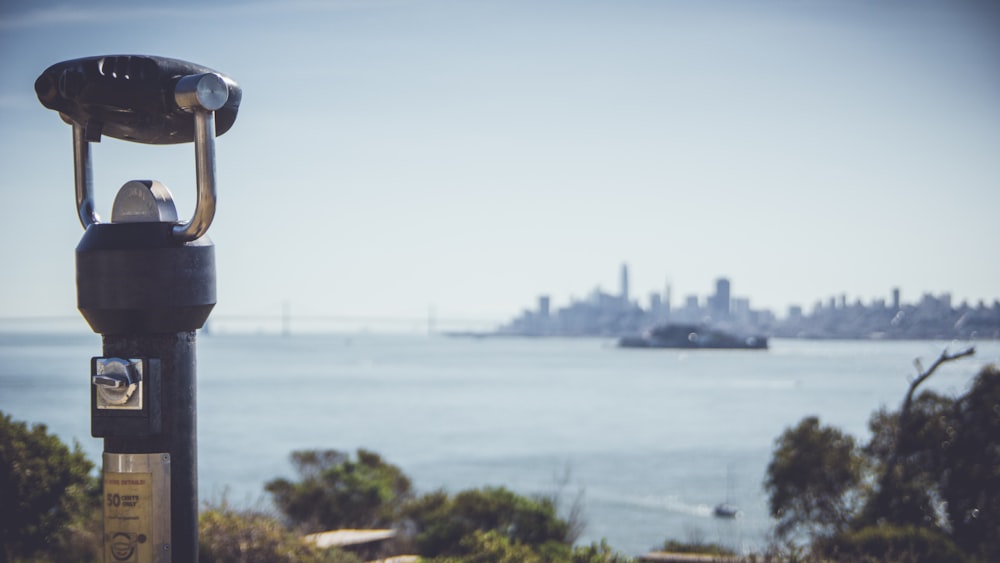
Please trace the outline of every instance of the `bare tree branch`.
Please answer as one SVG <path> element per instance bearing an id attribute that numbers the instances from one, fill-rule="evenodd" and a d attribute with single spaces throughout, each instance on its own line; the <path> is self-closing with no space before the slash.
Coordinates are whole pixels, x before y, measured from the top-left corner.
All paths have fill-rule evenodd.
<path id="1" fill-rule="evenodd" d="M 909 389 L 906 395 L 900 415 L 900 422 L 907 416 L 912 399 L 917 387 L 932 375 L 938 367 L 945 363 L 963 358 L 968 356 L 972 356 L 975 352 L 975 348 L 971 346 L 966 349 L 950 355 L 946 348 L 930 367 L 924 372 L 919 372 L 921 365 L 919 358 L 915 360 L 915 364 L 918 369 L 918 375 L 916 379 L 911 382 Z"/>
<path id="2" fill-rule="evenodd" d="M 908 429 L 911 406 L 917 388 L 930 377 L 943 364 L 966 357 L 974 355 L 976 349 L 972 346 L 955 353 L 949 353 L 948 349 L 943 350 L 940 356 L 926 370 L 922 370 L 922 364 L 918 358 L 913 362 L 919 371 L 917 377 L 911 381 L 903 402 L 898 418 L 895 438 L 892 445 L 892 449 L 879 482 L 879 490 L 876 494 L 879 511 L 885 508 L 889 503 L 890 485 L 899 462 L 901 444 Z"/>

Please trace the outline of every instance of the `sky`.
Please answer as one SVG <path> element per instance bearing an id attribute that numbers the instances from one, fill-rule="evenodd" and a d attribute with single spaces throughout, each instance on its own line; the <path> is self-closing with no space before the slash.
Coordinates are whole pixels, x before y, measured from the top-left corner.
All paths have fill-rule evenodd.
<path id="1" fill-rule="evenodd" d="M 375 318 L 506 321 L 547 293 L 556 309 L 599 289 L 617 293 L 620 264 L 630 265 L 631 293 L 644 301 L 670 284 L 675 305 L 689 294 L 708 295 L 720 275 L 731 279 L 733 294 L 777 313 L 836 295 L 869 302 L 901 288 L 903 301 L 914 302 L 924 293 L 952 293 L 954 302 L 1000 299 L 1000 8 L 973 0 L 556 0 L 373 0 L 213 2 L 66 2 L 7 0 L 0 5 L 0 263 L 0 317 L 76 316 L 73 250 L 83 233 L 74 208 L 71 128 L 37 102 L 32 83 L 47 66 L 63 60 L 105 54 L 152 54 L 196 62 L 230 75 L 243 87 L 243 100 L 235 126 L 217 141 L 218 211 L 209 235 L 217 247 L 219 318 L 291 314 Z M 131 179 L 156 178 L 173 191 L 180 217 L 191 217 L 195 194 L 193 145 L 151 146 L 106 139 L 92 147 L 98 213 L 108 218 L 116 189 Z"/>

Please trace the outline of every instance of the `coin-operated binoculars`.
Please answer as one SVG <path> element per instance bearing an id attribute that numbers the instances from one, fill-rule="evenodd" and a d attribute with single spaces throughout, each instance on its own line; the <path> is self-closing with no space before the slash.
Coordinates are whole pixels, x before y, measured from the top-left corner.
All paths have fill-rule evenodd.
<path id="1" fill-rule="evenodd" d="M 77 306 L 92 329 L 103 337 L 103 355 L 91 361 L 91 435 L 103 438 L 104 528 L 104 562 L 196 562 L 198 558 L 195 331 L 203 326 L 216 302 L 214 247 L 205 235 L 214 217 L 216 201 L 214 140 L 234 124 L 242 92 L 234 80 L 209 68 L 178 60 L 148 56 L 107 56 L 76 59 L 55 64 L 44 71 L 34 84 L 39 100 L 72 125 L 77 209 L 85 232 L 76 250 Z M 156 180 L 133 180 L 123 185 L 115 198 L 109 222 L 103 222 L 95 211 L 89 145 L 105 136 L 147 144 L 195 143 L 197 203 L 191 220 L 180 222 L 169 190 Z"/>

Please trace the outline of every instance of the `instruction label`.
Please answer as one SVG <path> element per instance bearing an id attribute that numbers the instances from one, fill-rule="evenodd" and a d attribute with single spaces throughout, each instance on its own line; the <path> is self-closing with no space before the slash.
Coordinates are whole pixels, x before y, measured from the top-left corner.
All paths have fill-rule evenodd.
<path id="1" fill-rule="evenodd" d="M 104 507 L 105 563 L 144 563 L 152 561 L 153 549 L 153 486 L 151 473 L 105 473 L 104 474 Z"/>

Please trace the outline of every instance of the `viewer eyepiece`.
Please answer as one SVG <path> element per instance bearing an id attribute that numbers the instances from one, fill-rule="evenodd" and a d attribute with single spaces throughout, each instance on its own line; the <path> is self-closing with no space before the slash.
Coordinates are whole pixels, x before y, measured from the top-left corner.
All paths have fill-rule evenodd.
<path id="1" fill-rule="evenodd" d="M 195 129 L 189 113 L 193 107 L 215 112 L 215 133 L 222 136 L 235 122 L 243 91 L 235 81 L 222 73 L 201 65 L 169 58 L 141 55 L 110 55 L 75 59 L 54 64 L 44 71 L 35 82 L 36 93 L 43 106 L 59 112 L 66 121 L 83 126 L 88 142 L 98 142 L 103 135 L 119 139 L 149 144 L 172 144 L 195 141 Z"/>

